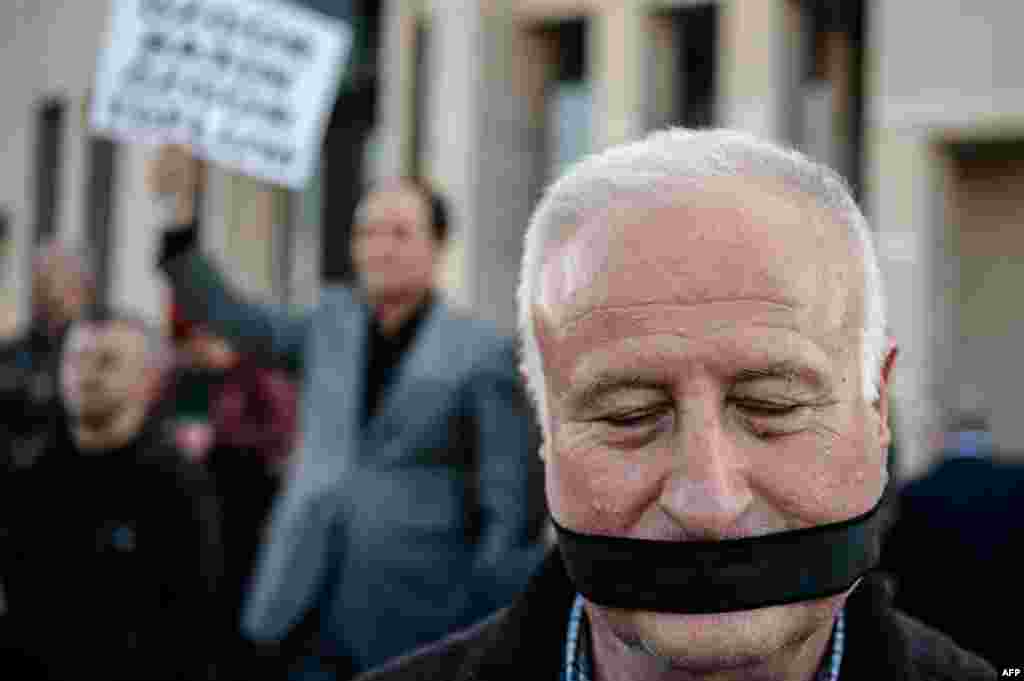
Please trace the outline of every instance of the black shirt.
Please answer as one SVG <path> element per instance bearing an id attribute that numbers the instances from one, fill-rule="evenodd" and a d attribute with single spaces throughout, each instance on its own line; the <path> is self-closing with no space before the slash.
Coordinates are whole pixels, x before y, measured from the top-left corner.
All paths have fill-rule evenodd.
<path id="1" fill-rule="evenodd" d="M 24 656 L 45 668 L 47 679 L 166 680 L 203 679 L 215 652 L 214 641 L 221 618 L 214 605 L 221 562 L 218 512 L 210 483 L 199 467 L 186 461 L 164 440 L 159 423 L 153 423 L 130 444 L 100 454 L 79 451 L 65 425 L 57 427 L 45 452 L 33 466 L 13 474 L 10 492 L 0 503 L 4 528 L 3 578 L 8 597 L 9 634 L 18 636 L 16 646 Z"/>
<path id="2" fill-rule="evenodd" d="M 37 324 L 26 336 L 0 345 L 0 465 L 4 470 L 29 464 L 39 453 L 45 436 L 60 413 L 58 383 L 60 352 L 67 327 L 54 336 L 44 333 Z"/>
<path id="3" fill-rule="evenodd" d="M 370 326 L 367 338 L 368 369 L 362 416 L 362 426 L 366 426 L 375 413 L 385 390 L 392 381 L 402 357 L 406 354 L 434 303 L 434 293 L 428 292 L 427 296 L 393 336 L 385 336 L 375 315 L 371 311 Z"/>

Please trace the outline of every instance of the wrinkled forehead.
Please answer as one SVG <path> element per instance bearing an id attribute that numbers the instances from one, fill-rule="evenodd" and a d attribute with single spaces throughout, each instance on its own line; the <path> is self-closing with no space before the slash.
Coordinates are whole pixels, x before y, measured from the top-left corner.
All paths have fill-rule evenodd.
<path id="1" fill-rule="evenodd" d="M 570 229 L 546 252 L 536 304 L 549 325 L 560 329 L 595 311 L 641 305 L 694 305 L 742 300 L 772 301 L 800 311 L 806 323 L 826 331 L 863 324 L 862 301 L 863 279 L 859 260 L 848 229 L 812 199 L 765 180 L 714 177 L 675 197 L 660 197 L 655 201 L 620 202 L 586 217 L 579 226 Z"/>
<path id="2" fill-rule="evenodd" d="M 367 194 L 356 209 L 354 223 L 365 224 L 384 220 L 391 221 L 400 220 L 410 224 L 426 225 L 429 221 L 429 209 L 426 199 L 420 191 L 414 187 L 400 183 L 390 183 L 378 187 Z"/>

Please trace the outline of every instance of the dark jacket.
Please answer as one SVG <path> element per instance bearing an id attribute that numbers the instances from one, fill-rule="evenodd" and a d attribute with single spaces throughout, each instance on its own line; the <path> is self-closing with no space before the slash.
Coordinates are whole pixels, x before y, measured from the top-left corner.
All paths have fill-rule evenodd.
<path id="1" fill-rule="evenodd" d="M 18 637 L 17 647 L 52 679 L 205 679 L 210 666 L 212 632 L 206 624 L 219 620 L 210 613 L 221 565 L 216 504 L 201 469 L 184 461 L 153 425 L 127 446 L 103 453 L 80 453 L 66 428 L 59 428 L 35 465 L 12 474 L 11 493 L 0 502 L 8 532 L 3 549 L 8 558 L 4 576 L 9 608 L 9 631 Z"/>
<path id="2" fill-rule="evenodd" d="M 1024 590 L 1020 583 L 1019 549 L 1024 543 L 1024 465 L 1001 463 L 986 458 L 952 458 L 943 461 L 922 478 L 911 482 L 900 492 L 896 520 L 883 547 L 882 566 L 895 577 L 898 585 L 895 606 L 952 637 L 960 644 L 980 654 L 997 666 L 1020 666 L 1020 639 L 1015 627 L 1006 625 L 1002 618 L 993 616 L 993 607 L 1010 614 L 1024 609 Z"/>
<path id="3" fill-rule="evenodd" d="M 46 436 L 60 411 L 57 387 L 60 351 L 63 333 L 54 338 L 34 329 L 22 336 L 0 343 L 0 470 L 27 466 L 40 454 L 46 443 Z"/>
<path id="4" fill-rule="evenodd" d="M 574 593 L 559 554 L 554 551 L 521 597 L 509 608 L 472 628 L 391 663 L 362 677 L 357 681 L 519 681 L 526 679 L 558 679 L 562 668 L 568 617 Z M 979 658 L 959 648 L 947 637 L 892 609 L 886 582 L 875 576 L 869 576 L 857 588 L 846 605 L 847 621 L 844 656 L 839 678 L 845 681 L 970 681 L 996 678 L 996 671 Z"/>

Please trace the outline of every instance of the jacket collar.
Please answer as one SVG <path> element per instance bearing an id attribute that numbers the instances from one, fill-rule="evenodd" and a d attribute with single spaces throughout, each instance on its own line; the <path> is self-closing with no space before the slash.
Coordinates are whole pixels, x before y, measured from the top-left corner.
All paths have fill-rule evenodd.
<path id="1" fill-rule="evenodd" d="M 484 637 L 465 661 L 455 681 L 500 681 L 527 678 L 558 679 L 562 665 L 567 619 L 576 592 L 556 548 L 551 551 L 523 594 L 505 611 L 496 616 L 492 626 L 485 627 Z M 863 579 L 848 600 L 846 607 L 847 623 L 846 649 L 839 678 L 843 680 L 862 679 L 916 681 L 922 677 L 914 668 L 907 634 L 898 624 L 891 611 L 892 589 L 884 575 L 873 573 Z"/>
<path id="2" fill-rule="evenodd" d="M 867 678 L 915 681 L 922 678 L 912 660 L 911 645 L 907 632 L 898 623 L 892 610 L 893 584 L 883 573 L 870 573 L 849 598 L 846 609 L 850 623 L 847 628 L 851 630 L 846 639 L 846 653 L 840 673 L 840 681 Z"/>
<path id="3" fill-rule="evenodd" d="M 575 593 L 559 552 L 555 549 L 551 551 L 524 591 L 508 609 L 499 613 L 496 627 L 488 627 L 486 637 L 468 658 L 456 679 L 460 681 L 493 681 L 529 678 L 559 679 L 566 634 L 566 624 Z"/>

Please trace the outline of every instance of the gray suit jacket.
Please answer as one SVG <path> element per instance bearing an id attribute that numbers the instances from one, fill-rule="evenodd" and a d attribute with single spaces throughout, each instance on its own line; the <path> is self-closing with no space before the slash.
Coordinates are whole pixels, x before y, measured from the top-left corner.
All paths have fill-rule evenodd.
<path id="1" fill-rule="evenodd" d="M 164 265 L 178 300 L 187 317 L 205 322 L 239 349 L 300 370 L 303 377 L 302 436 L 297 465 L 276 504 L 244 618 L 244 627 L 255 639 L 281 639 L 313 606 L 319 609 L 322 655 L 351 655 L 362 669 L 471 623 L 512 600 L 541 559 L 542 491 L 538 492 L 537 431 L 518 380 L 514 342 L 483 322 L 455 315 L 444 303 L 434 304 L 365 430 L 360 421 L 367 369 L 368 307 L 344 286 L 326 288 L 316 309 L 306 316 L 290 316 L 245 301 L 235 295 L 209 261 L 192 250 Z"/>

